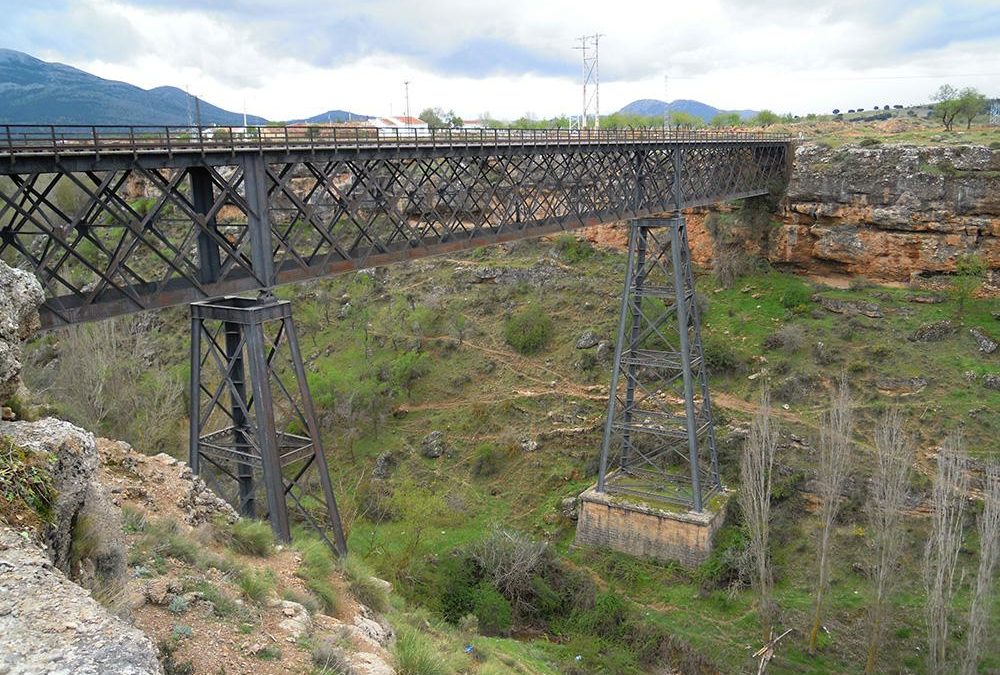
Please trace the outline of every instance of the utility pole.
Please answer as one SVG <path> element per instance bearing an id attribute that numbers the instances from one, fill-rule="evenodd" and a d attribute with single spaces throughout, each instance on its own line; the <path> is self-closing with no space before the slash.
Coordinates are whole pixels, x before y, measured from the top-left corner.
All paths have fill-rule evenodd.
<path id="1" fill-rule="evenodd" d="M 410 80 L 403 81 L 405 93 L 405 115 L 408 119 L 410 116 L 410 109 L 409 88 Z"/>

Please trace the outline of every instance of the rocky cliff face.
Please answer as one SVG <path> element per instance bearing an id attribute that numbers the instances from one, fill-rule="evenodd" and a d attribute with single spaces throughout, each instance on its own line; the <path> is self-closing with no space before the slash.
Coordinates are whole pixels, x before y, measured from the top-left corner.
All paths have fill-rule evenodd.
<path id="1" fill-rule="evenodd" d="M 930 147 L 906 145 L 829 148 L 811 143 L 796 148 L 791 179 L 780 208 L 781 228 L 771 233 L 768 256 L 773 262 L 790 264 L 805 272 L 837 272 L 883 280 L 907 281 L 919 275 L 954 272 L 956 260 L 967 254 L 979 254 L 992 270 L 1000 270 L 1000 151 L 981 146 Z"/>
<path id="2" fill-rule="evenodd" d="M 35 332 L 39 326 L 37 309 L 44 299 L 41 285 L 32 274 L 8 266 L 0 261 L 0 402 L 6 401 L 15 394 L 20 383 L 21 361 L 21 342 Z"/>

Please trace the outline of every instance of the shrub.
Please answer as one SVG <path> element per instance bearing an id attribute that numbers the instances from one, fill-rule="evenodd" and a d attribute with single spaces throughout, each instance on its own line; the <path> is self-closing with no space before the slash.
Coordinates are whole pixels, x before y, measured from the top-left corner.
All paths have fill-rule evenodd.
<path id="1" fill-rule="evenodd" d="M 371 572 L 361 559 L 352 554 L 343 559 L 341 563 L 344 574 L 348 581 L 353 594 L 358 601 L 379 612 L 385 612 L 389 605 L 388 592 L 373 576 Z"/>
<path id="2" fill-rule="evenodd" d="M 808 310 L 811 303 L 811 292 L 809 288 L 803 284 L 795 283 L 787 287 L 782 293 L 780 300 L 781 305 L 786 309 L 801 313 Z"/>
<path id="3" fill-rule="evenodd" d="M 397 631 L 397 638 L 392 649 L 397 675 L 446 675 L 448 670 L 432 645 L 426 637 L 412 628 L 400 626 Z"/>
<path id="4" fill-rule="evenodd" d="M 717 281 L 722 288 L 728 289 L 733 287 L 739 278 L 751 273 L 757 268 L 757 259 L 746 251 L 744 247 L 738 244 L 717 244 L 713 264 L 713 271 Z"/>
<path id="5" fill-rule="evenodd" d="M 263 604 L 270 596 L 273 592 L 276 584 L 276 580 L 273 573 L 269 570 L 259 572 L 254 570 L 245 570 L 235 581 L 245 596 L 250 600 L 258 604 Z"/>
<path id="6" fill-rule="evenodd" d="M 513 621 L 511 605 L 497 590 L 487 582 L 483 581 L 476 588 L 474 595 L 474 612 L 480 632 L 488 636 L 505 636 L 509 634 Z"/>
<path id="7" fill-rule="evenodd" d="M 493 444 L 480 444 L 476 449 L 475 456 L 471 468 L 472 475 L 479 478 L 491 477 L 495 475 L 499 472 L 502 460 L 502 454 Z"/>
<path id="8" fill-rule="evenodd" d="M 789 352 L 795 352 L 802 348 L 805 341 L 805 332 L 801 326 L 794 324 L 787 324 L 776 331 L 763 340 L 763 347 L 766 349 L 782 349 Z"/>
<path id="9" fill-rule="evenodd" d="M 552 335 L 553 329 L 552 321 L 543 308 L 536 304 L 532 304 L 514 314 L 507 320 L 505 328 L 505 337 L 508 344 L 521 354 L 533 354 L 543 349 L 548 343 Z"/>
<path id="10" fill-rule="evenodd" d="M 253 519 L 241 518 L 232 525 L 228 533 L 228 547 L 239 553 L 261 557 L 268 557 L 273 551 L 274 544 L 272 530 L 267 522 Z"/>
<path id="11" fill-rule="evenodd" d="M 557 236 L 554 241 L 556 250 L 561 258 L 569 263 L 573 263 L 580 262 L 589 258 L 593 255 L 594 250 L 589 241 L 586 240 L 569 233 L 564 233 Z"/>
<path id="12" fill-rule="evenodd" d="M 350 660 L 346 655 L 343 649 L 330 637 L 323 638 L 312 648 L 311 655 L 312 663 L 321 675 L 350 675 L 354 672 Z"/>
<path id="13" fill-rule="evenodd" d="M 881 145 L 881 141 L 879 139 L 868 137 L 859 141 L 858 145 L 861 147 L 869 147 L 874 146 Z"/>
<path id="14" fill-rule="evenodd" d="M 711 372 L 722 374 L 729 374 L 742 372 L 746 369 L 747 363 L 742 353 L 738 350 L 733 339 L 723 335 L 710 334 L 703 337 L 704 360 Z"/>

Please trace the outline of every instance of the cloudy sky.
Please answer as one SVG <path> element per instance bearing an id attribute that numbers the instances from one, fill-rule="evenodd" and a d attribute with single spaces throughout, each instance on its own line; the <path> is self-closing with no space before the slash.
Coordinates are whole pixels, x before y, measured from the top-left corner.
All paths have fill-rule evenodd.
<path id="1" fill-rule="evenodd" d="M 404 105 L 403 80 L 410 80 L 410 111 L 438 105 L 470 119 L 486 112 L 501 118 L 579 113 L 581 53 L 574 49 L 578 35 L 600 33 L 601 113 L 609 113 L 638 98 L 692 98 L 723 108 L 764 108 L 800 114 L 885 104 L 924 102 L 941 83 L 976 87 L 989 95 L 1000 96 L 1000 3 L 996 0 L 647 0 L 617 2 L 579 0 L 0 0 L 4 21 L 0 45 L 146 88 L 172 84 L 230 110 L 247 110 L 271 119 L 302 117 L 337 108 L 368 114 L 402 113 Z"/>

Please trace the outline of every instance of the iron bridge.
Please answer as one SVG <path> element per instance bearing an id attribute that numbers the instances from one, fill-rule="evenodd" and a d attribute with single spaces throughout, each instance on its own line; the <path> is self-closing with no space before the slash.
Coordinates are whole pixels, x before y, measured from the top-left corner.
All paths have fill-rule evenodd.
<path id="1" fill-rule="evenodd" d="M 789 140 L 781 134 L 647 130 L 378 130 L 373 128 L 292 126 L 251 128 L 16 126 L 0 126 L 0 255 L 8 264 L 35 273 L 47 293 L 40 317 L 47 328 L 240 293 L 398 261 L 764 194 L 788 178 Z"/>

